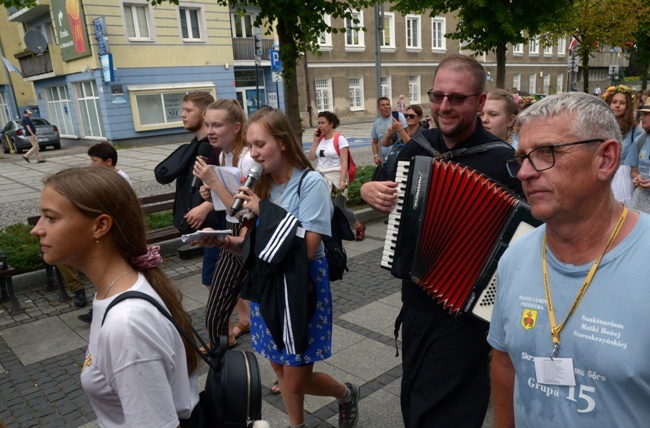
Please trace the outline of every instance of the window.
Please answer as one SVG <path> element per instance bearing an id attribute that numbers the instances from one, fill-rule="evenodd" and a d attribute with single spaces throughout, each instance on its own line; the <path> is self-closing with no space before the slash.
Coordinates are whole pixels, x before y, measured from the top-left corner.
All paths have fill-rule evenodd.
<path id="1" fill-rule="evenodd" d="M 381 47 L 388 48 L 395 48 L 395 34 L 394 36 L 395 29 L 395 25 L 394 14 L 388 12 L 383 14 L 383 29 L 382 33 L 383 35 Z"/>
<path id="2" fill-rule="evenodd" d="M 242 38 L 253 37 L 253 26 L 254 18 L 252 15 L 248 14 L 241 16 L 237 13 L 231 13 L 231 30 L 233 38 Z"/>
<path id="3" fill-rule="evenodd" d="M 325 31 L 321 33 L 318 40 L 318 44 L 322 47 L 332 47 L 332 34 Z M 323 17 L 324 22 L 326 23 L 328 27 L 331 27 L 331 16 L 326 14 Z"/>
<path id="4" fill-rule="evenodd" d="M 420 74 L 415 76 L 408 76 L 409 88 L 409 104 L 417 104 L 421 103 L 421 93 L 420 78 Z"/>
<path id="5" fill-rule="evenodd" d="M 543 93 L 548 95 L 549 93 L 550 95 L 551 76 L 551 75 L 547 73 L 547 74 L 544 75 L 543 82 Z"/>
<path id="6" fill-rule="evenodd" d="M 76 95 L 79 114 L 81 118 L 81 129 L 82 137 L 89 138 L 105 138 L 99 98 L 96 85 L 94 81 L 88 81 L 86 82 L 75 83 Z"/>
<path id="7" fill-rule="evenodd" d="M 442 17 L 436 17 L 432 19 L 432 50 L 446 50 L 446 37 L 445 39 L 446 31 L 446 18 Z"/>
<path id="8" fill-rule="evenodd" d="M 150 29 L 150 6 L 145 4 L 124 4 L 123 6 L 128 40 L 133 41 L 148 41 L 152 40 Z"/>
<path id="9" fill-rule="evenodd" d="M 529 92 L 531 95 L 535 93 L 536 91 L 536 73 L 531 73 L 529 76 Z"/>
<path id="10" fill-rule="evenodd" d="M 0 92 L 0 126 L 4 126 L 9 120 L 11 116 L 9 112 L 9 107 L 8 105 L 6 96 L 4 92 Z"/>
<path id="11" fill-rule="evenodd" d="M 345 18 L 345 25 L 346 31 L 345 33 L 346 47 L 353 47 L 351 48 L 359 47 L 363 48 L 364 47 L 363 16 L 362 12 L 358 11 L 351 11 L 352 19 L 348 18 Z"/>
<path id="12" fill-rule="evenodd" d="M 382 76 L 381 79 L 381 96 L 383 97 L 387 97 L 389 100 L 392 99 L 392 88 L 391 77 L 389 76 Z"/>
<path id="13" fill-rule="evenodd" d="M 564 75 L 563 73 L 559 73 L 557 76 L 556 85 L 556 93 L 560 93 L 563 92 Z"/>
<path id="14" fill-rule="evenodd" d="M 564 56 L 566 53 L 566 40 L 565 38 L 561 38 L 557 40 L 557 55 L 560 56 Z"/>
<path id="15" fill-rule="evenodd" d="M 521 90 L 521 74 L 514 74 L 513 77 L 513 85 L 512 85 L 514 89 Z"/>
<path id="16" fill-rule="evenodd" d="M 199 82 L 197 83 L 161 85 L 131 85 L 127 87 L 132 107 L 133 120 L 136 131 L 142 131 L 158 129 L 177 128 L 183 126 L 181 118 L 183 99 L 188 92 L 201 91 L 215 95 L 214 84 L 209 82 Z"/>
<path id="17" fill-rule="evenodd" d="M 529 40 L 529 52 L 530 56 L 539 55 L 539 42 L 537 38 L 535 38 Z"/>
<path id="18" fill-rule="evenodd" d="M 332 111 L 333 109 L 332 78 L 317 78 L 314 85 L 316 92 L 316 96 L 315 98 L 317 111 Z"/>
<path id="19" fill-rule="evenodd" d="M 552 56 L 553 52 L 553 45 L 545 45 L 544 50 L 544 56 Z"/>
<path id="20" fill-rule="evenodd" d="M 406 15 L 406 45 L 407 49 L 421 49 L 421 17 L 418 15 Z"/>
<path id="21" fill-rule="evenodd" d="M 203 23 L 202 12 L 200 8 L 179 7 L 181 33 L 183 41 L 190 42 L 203 41 Z"/>
<path id="22" fill-rule="evenodd" d="M 64 84 L 63 86 L 58 86 L 46 88 L 48 114 L 52 123 L 58 127 L 62 135 L 66 135 L 75 136 L 75 134 L 72 122 L 72 117 L 70 107 L 70 101 L 67 88 Z"/>
<path id="23" fill-rule="evenodd" d="M 355 78 L 349 78 L 350 109 L 352 111 L 364 110 L 364 102 L 363 81 L 363 77 L 357 77 Z"/>
<path id="24" fill-rule="evenodd" d="M 523 55 L 523 43 L 513 44 L 513 54 L 516 55 Z"/>

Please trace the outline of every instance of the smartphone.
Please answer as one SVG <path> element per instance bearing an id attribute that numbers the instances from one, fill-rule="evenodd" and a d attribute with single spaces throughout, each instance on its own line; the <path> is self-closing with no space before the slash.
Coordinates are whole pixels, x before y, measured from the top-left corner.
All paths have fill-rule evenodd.
<path id="1" fill-rule="evenodd" d="M 399 117 L 399 112 L 397 111 L 393 111 L 392 114 L 393 118 L 394 118 L 399 121 L 400 120 Z"/>
<path id="2" fill-rule="evenodd" d="M 321 130 L 319 129 L 316 130 L 316 135 L 319 136 L 321 136 Z"/>

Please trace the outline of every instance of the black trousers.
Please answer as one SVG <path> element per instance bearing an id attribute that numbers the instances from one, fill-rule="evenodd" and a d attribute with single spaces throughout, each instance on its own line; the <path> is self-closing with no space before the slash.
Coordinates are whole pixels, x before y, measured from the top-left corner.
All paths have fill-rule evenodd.
<path id="1" fill-rule="evenodd" d="M 486 340 L 486 335 L 454 318 L 438 306 L 433 311 L 404 304 L 402 311 L 403 321 L 402 327 L 403 337 L 403 374 L 401 390 L 401 405 L 405 428 L 462 427 L 482 427 L 487 409 L 490 395 L 489 374 L 489 353 L 491 349 Z"/>

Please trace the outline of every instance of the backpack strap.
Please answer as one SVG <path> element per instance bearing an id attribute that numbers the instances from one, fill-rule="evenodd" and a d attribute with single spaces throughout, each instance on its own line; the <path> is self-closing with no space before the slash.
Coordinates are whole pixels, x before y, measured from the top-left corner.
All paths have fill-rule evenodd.
<path id="1" fill-rule="evenodd" d="M 300 193 L 301 187 L 303 180 L 307 174 L 312 170 L 308 169 L 301 175 L 300 181 L 299 179 L 299 184 L 297 192 L 298 197 L 300 197 Z"/>
<path id="2" fill-rule="evenodd" d="M 211 353 L 216 353 L 216 355 L 210 355 L 212 359 L 205 355 L 191 339 L 187 333 L 183 330 L 177 322 L 165 308 L 157 301 L 149 295 L 138 291 L 127 291 L 117 296 L 108 306 L 102 319 L 101 325 L 102 327 L 111 308 L 124 300 L 132 298 L 137 298 L 145 300 L 151 303 L 165 317 L 172 323 L 178 332 L 184 339 L 205 362 L 216 371 L 217 369 L 216 361 L 220 361 L 228 348 L 226 336 L 220 336 L 220 342 L 218 350 L 211 349 Z M 191 327 L 192 331 L 206 351 L 208 348 L 206 344 L 199 335 L 192 325 Z"/>

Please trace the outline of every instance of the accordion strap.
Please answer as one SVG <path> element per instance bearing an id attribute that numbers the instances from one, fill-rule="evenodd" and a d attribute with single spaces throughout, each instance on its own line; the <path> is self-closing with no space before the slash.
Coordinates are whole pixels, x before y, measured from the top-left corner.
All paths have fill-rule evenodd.
<path id="1" fill-rule="evenodd" d="M 473 154 L 485 152 L 497 148 L 512 147 L 503 141 L 495 141 L 468 148 L 462 148 L 443 153 L 440 152 L 431 146 L 430 142 L 421 134 L 419 133 L 411 136 L 411 139 L 415 140 L 418 144 L 430 153 L 435 159 L 448 160 L 459 157 L 468 156 Z"/>

